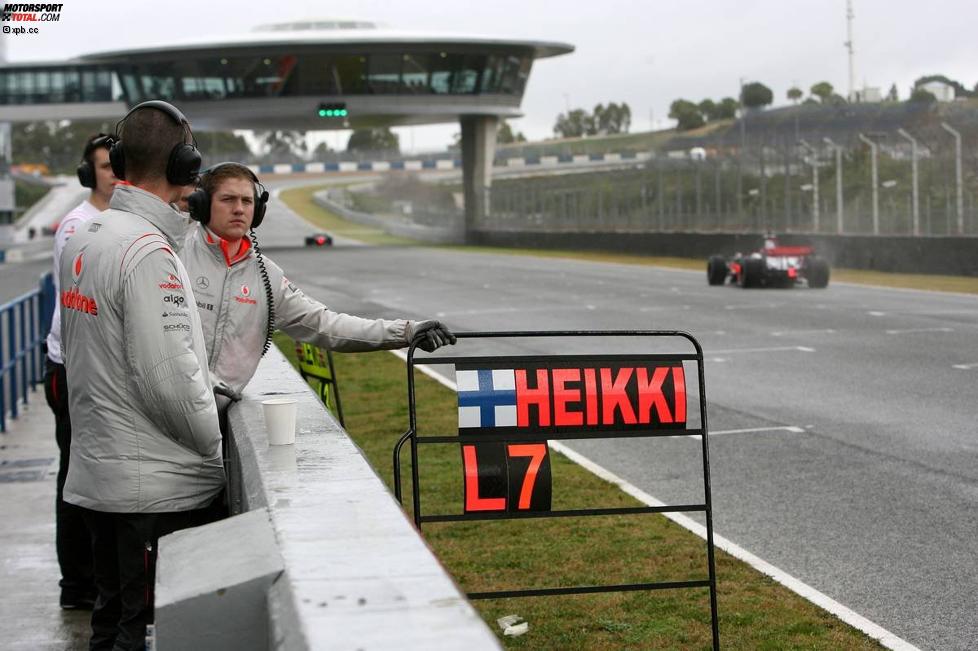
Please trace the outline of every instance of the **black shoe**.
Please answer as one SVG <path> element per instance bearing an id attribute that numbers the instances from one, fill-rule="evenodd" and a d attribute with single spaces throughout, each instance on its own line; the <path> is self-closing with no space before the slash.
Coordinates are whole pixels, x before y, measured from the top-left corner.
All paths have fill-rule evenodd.
<path id="1" fill-rule="evenodd" d="M 62 589 L 60 599 L 60 607 L 64 610 L 92 610 L 95 604 L 96 596 L 95 591 L 83 591 Z"/>

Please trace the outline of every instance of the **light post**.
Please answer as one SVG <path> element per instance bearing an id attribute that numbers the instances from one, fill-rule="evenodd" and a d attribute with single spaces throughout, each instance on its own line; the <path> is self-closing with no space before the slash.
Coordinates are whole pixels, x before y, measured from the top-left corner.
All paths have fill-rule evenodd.
<path id="1" fill-rule="evenodd" d="M 963 235 L 964 231 L 963 189 L 962 166 L 962 141 L 961 134 L 943 121 L 941 124 L 942 128 L 952 135 L 955 140 L 955 170 L 956 192 L 957 235 Z"/>
<path id="2" fill-rule="evenodd" d="M 823 141 L 835 150 L 836 179 L 837 233 L 841 235 L 844 231 L 844 217 L 843 190 L 842 147 L 833 142 L 830 138 L 824 136 Z"/>
<path id="3" fill-rule="evenodd" d="M 818 233 L 820 229 L 819 192 L 819 180 L 818 169 L 817 152 L 815 148 L 809 144 L 806 140 L 803 139 L 798 142 L 811 154 L 811 163 L 813 174 L 812 190 L 813 194 L 813 205 L 812 209 L 813 227 L 813 232 Z"/>
<path id="4" fill-rule="evenodd" d="M 868 138 L 863 133 L 858 134 L 859 139 L 870 147 L 871 153 L 871 173 L 872 195 L 872 208 L 873 230 L 873 235 L 879 235 L 879 192 L 878 169 L 878 146 L 876 142 Z"/>
<path id="5" fill-rule="evenodd" d="M 918 180 L 918 141 L 905 130 L 901 128 L 897 130 L 900 135 L 911 143 L 912 171 L 912 207 L 913 229 L 913 236 L 920 236 L 919 209 Z"/>

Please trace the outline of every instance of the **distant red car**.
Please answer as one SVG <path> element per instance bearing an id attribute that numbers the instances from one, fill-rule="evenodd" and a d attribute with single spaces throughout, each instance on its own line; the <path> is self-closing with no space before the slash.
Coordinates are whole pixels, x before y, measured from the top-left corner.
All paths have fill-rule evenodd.
<path id="1" fill-rule="evenodd" d="M 723 285 L 728 279 L 742 288 L 763 287 L 792 287 L 802 284 L 810 288 L 824 288 L 828 286 L 830 274 L 828 262 L 815 254 L 812 246 L 780 246 L 775 236 L 767 235 L 763 247 L 756 251 L 747 255 L 739 253 L 728 259 L 723 256 L 716 255 L 709 258 L 707 266 L 707 276 L 709 285 Z"/>
<path id="2" fill-rule="evenodd" d="M 333 238 L 329 235 L 325 233 L 319 233 L 305 237 L 305 246 L 331 246 L 333 243 Z"/>

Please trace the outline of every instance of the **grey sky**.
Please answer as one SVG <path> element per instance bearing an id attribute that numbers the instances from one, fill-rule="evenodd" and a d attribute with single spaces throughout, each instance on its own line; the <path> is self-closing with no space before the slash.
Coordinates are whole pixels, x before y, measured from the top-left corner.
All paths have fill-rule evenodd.
<path id="1" fill-rule="evenodd" d="M 59 59 L 91 51 L 163 42 L 169 33 L 187 37 L 239 33 L 259 24 L 305 18 L 343 17 L 375 20 L 394 28 L 563 41 L 577 46 L 573 54 L 536 63 L 522 107 L 526 116 L 513 124 L 533 140 L 550 136 L 555 117 L 568 106 L 591 108 L 598 102 L 627 101 L 633 110 L 633 130 L 648 129 L 651 110 L 658 127 L 666 126 L 669 103 L 678 96 L 694 100 L 737 95 L 739 78 L 762 81 L 774 90 L 776 104 L 786 103 L 785 92 L 795 82 L 805 91 L 816 81 L 827 80 L 845 95 L 847 84 L 845 0 L 599 0 L 497 0 L 478 2 L 467 0 L 362 0 L 334 3 L 287 0 L 249 4 L 238 0 L 123 2 L 104 0 L 67 0 L 59 24 L 44 24 L 41 35 L 4 36 L 9 60 Z M 886 0 L 854 0 L 857 87 L 865 82 L 886 92 L 894 82 L 904 98 L 912 81 L 923 74 L 942 73 L 972 88 L 978 80 L 974 26 L 978 20 L 978 4 L 961 0 L 933 0 L 929 3 Z M 442 147 L 459 127 L 448 125 L 402 131 L 402 147 L 426 149 Z M 338 135 L 328 142 L 342 144 Z"/>

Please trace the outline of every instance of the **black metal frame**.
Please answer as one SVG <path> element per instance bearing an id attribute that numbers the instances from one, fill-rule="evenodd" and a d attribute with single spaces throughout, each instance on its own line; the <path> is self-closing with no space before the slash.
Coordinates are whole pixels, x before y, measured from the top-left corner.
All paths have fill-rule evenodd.
<path id="1" fill-rule="evenodd" d="M 680 331 L 621 330 L 617 331 L 513 331 L 456 333 L 457 339 L 557 337 L 669 337 L 686 339 L 695 348 L 695 354 L 621 356 L 630 360 L 697 361 L 701 429 L 651 429 L 624 433 L 606 432 L 566 432 L 545 434 L 441 436 L 418 436 L 414 377 L 416 342 L 410 346 L 407 357 L 407 371 L 409 410 L 409 428 L 397 441 L 393 453 L 395 497 L 402 503 L 400 453 L 405 443 L 410 442 L 412 465 L 412 496 L 415 523 L 420 532 L 422 523 L 480 520 L 594 516 L 679 512 L 701 512 L 705 513 L 708 569 L 708 579 L 703 580 L 511 590 L 469 593 L 467 598 L 478 599 L 561 595 L 609 592 L 708 587 L 710 592 L 711 624 L 714 650 L 719 649 L 718 617 L 708 440 L 708 434 L 703 350 L 697 340 L 690 334 Z M 485 512 L 481 513 L 422 515 L 419 483 L 418 444 L 454 443 L 489 441 L 506 443 L 530 441 L 538 442 L 542 439 L 581 439 L 639 437 L 691 436 L 701 436 L 704 489 L 704 503 L 643 507 L 596 508 L 540 512 Z M 416 363 L 430 365 L 454 364 L 477 361 L 500 361 L 508 358 L 521 361 L 552 359 L 552 355 L 529 356 L 425 357 Z M 603 355 L 594 357 L 606 360 L 615 356 Z M 575 354 L 575 360 L 586 358 Z"/>

